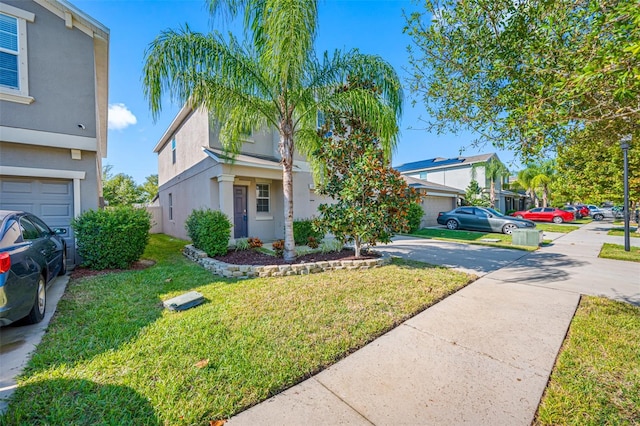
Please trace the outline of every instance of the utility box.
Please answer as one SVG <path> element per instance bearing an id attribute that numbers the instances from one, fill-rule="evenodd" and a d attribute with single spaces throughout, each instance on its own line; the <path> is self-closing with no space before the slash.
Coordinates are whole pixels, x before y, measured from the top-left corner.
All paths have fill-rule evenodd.
<path id="1" fill-rule="evenodd" d="M 542 243 L 543 235 L 543 231 L 534 229 L 516 229 L 512 231 L 512 245 L 529 246 L 538 247 Z"/>

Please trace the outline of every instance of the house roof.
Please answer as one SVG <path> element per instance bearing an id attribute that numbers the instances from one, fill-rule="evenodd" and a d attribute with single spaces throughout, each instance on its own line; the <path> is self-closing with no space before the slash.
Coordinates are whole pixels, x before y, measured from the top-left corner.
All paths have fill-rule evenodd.
<path id="1" fill-rule="evenodd" d="M 491 153 L 487 154 L 483 154 L 474 156 L 464 157 L 448 158 L 448 159 L 440 157 L 408 163 L 395 167 L 395 169 L 402 173 L 425 170 L 450 166 L 469 165 L 487 161 L 493 157 L 497 157 L 495 153 Z"/>
<path id="2" fill-rule="evenodd" d="M 243 166 L 264 168 L 281 170 L 282 168 L 280 162 L 277 158 L 252 154 L 238 154 L 234 156 L 221 150 L 207 147 L 202 147 L 202 150 L 211 158 L 220 163 L 231 164 Z"/>
<path id="3" fill-rule="evenodd" d="M 427 181 L 428 180 L 419 179 L 403 175 L 402 177 L 407 183 L 411 187 L 418 189 L 424 189 L 428 191 L 448 192 L 462 195 L 466 192 L 459 189 Z"/>

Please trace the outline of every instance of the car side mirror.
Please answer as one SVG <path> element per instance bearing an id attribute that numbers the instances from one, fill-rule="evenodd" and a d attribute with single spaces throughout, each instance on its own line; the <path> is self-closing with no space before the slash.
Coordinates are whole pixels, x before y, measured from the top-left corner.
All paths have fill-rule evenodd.
<path id="1" fill-rule="evenodd" d="M 66 228 L 54 228 L 54 233 L 57 235 L 66 235 L 67 233 L 67 232 Z"/>

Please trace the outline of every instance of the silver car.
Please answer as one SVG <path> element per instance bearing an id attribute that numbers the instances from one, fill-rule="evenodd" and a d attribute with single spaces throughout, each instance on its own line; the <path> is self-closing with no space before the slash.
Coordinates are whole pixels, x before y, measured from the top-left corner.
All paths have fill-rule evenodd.
<path id="1" fill-rule="evenodd" d="M 440 212 L 437 219 L 438 223 L 452 230 L 458 229 L 493 232 L 499 233 L 510 234 L 516 229 L 521 228 L 535 228 L 536 224 L 529 220 L 506 216 L 494 209 L 482 207 L 468 206 L 457 208 L 448 212 Z"/>

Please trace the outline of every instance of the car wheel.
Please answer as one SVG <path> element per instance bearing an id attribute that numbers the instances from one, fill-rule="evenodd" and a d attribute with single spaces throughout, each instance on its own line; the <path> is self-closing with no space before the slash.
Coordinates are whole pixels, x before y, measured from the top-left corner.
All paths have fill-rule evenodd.
<path id="1" fill-rule="evenodd" d="M 597 214 L 593 216 L 593 218 L 595 221 L 599 221 L 603 220 L 604 216 L 601 214 Z"/>
<path id="2" fill-rule="evenodd" d="M 553 222 L 557 224 L 560 224 L 564 222 L 563 218 L 560 216 L 557 216 L 553 217 Z"/>
<path id="3" fill-rule="evenodd" d="M 521 219 L 525 218 L 521 215 L 514 216 L 517 218 Z"/>
<path id="4" fill-rule="evenodd" d="M 502 229 L 502 231 L 504 234 L 511 235 L 514 230 L 518 228 L 517 225 L 513 224 L 505 224 Z"/>
<path id="5" fill-rule="evenodd" d="M 62 255 L 62 264 L 60 270 L 58 274 L 59 275 L 61 276 L 66 274 L 67 255 L 65 246 L 63 246 Z"/>
<path id="6" fill-rule="evenodd" d="M 453 219 L 449 219 L 446 223 L 446 227 L 451 230 L 456 230 L 459 226 L 457 221 Z"/>
<path id="7" fill-rule="evenodd" d="M 40 322 L 44 317 L 46 310 L 46 286 L 44 277 L 41 275 L 38 280 L 37 286 L 37 290 L 35 299 L 34 304 L 26 320 L 28 324 L 34 324 Z"/>

